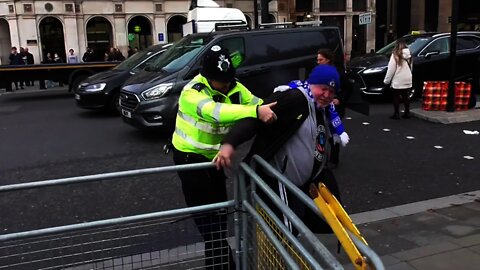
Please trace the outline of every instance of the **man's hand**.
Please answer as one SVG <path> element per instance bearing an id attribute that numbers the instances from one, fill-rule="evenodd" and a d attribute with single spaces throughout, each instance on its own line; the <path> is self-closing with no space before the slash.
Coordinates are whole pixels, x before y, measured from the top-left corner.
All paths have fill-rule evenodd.
<path id="1" fill-rule="evenodd" d="M 277 103 L 278 102 L 273 102 L 268 104 L 259 106 L 257 110 L 258 110 L 258 119 L 267 124 L 270 124 L 276 121 L 277 117 L 275 113 L 273 112 L 271 108 L 275 106 Z"/>
<path id="2" fill-rule="evenodd" d="M 223 167 L 224 168 L 230 168 L 231 166 L 231 160 L 234 152 L 234 148 L 232 145 L 228 144 L 223 144 L 225 145 L 222 145 L 219 151 L 213 160 L 213 161 L 216 165 L 217 170 L 219 170 Z"/>
<path id="3" fill-rule="evenodd" d="M 334 98 L 333 101 L 332 101 L 335 106 L 338 106 L 340 104 L 340 100 L 338 98 Z"/>

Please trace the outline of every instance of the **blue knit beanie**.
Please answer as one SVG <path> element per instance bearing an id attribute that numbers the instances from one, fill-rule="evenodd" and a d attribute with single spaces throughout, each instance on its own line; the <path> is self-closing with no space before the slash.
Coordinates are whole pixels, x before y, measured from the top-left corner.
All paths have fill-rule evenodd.
<path id="1" fill-rule="evenodd" d="M 318 85 L 320 84 L 329 86 L 335 89 L 336 92 L 338 92 L 340 85 L 339 75 L 335 67 L 330 65 L 323 64 L 315 67 L 310 74 L 307 80 L 308 84 L 314 84 Z"/>

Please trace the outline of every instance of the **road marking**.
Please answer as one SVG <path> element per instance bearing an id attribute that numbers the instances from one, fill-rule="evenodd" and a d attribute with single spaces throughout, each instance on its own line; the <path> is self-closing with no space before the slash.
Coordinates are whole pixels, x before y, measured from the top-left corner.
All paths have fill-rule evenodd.
<path id="1" fill-rule="evenodd" d="M 400 217 L 414 214 L 426 211 L 430 209 L 440 209 L 456 205 L 460 205 L 480 200 L 480 190 L 448 196 L 412 203 L 376 210 L 353 214 L 350 216 L 354 223 L 357 224 L 369 223 L 397 217 Z"/>

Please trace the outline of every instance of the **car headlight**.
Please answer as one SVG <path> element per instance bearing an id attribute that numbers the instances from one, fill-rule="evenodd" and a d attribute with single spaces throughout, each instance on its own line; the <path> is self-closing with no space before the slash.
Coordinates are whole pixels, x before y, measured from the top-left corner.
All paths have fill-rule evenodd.
<path id="1" fill-rule="evenodd" d="M 83 91 L 90 92 L 96 92 L 101 91 L 105 88 L 106 84 L 107 83 L 100 83 L 96 84 L 92 84 L 84 86 L 85 85 L 81 85 L 79 88 L 81 87 Z"/>
<path id="2" fill-rule="evenodd" d="M 157 85 L 143 92 L 142 91 L 142 96 L 147 100 L 157 99 L 162 97 L 163 96 L 172 88 L 173 84 L 174 83 L 164 83 Z"/>
<path id="3" fill-rule="evenodd" d="M 377 73 L 385 71 L 387 68 L 387 66 L 382 66 L 384 67 L 378 67 L 366 69 L 365 71 L 362 72 L 365 74 Z"/>

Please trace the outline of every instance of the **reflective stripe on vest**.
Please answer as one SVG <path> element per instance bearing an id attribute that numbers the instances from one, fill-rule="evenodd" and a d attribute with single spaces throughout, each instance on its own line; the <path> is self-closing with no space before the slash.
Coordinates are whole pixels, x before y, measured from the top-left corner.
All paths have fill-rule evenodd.
<path id="1" fill-rule="evenodd" d="M 186 134 L 180 129 L 176 128 L 175 131 L 176 135 L 177 135 L 184 140 L 193 146 L 198 149 L 210 151 L 214 150 L 217 151 L 219 150 L 221 145 L 219 144 L 212 145 L 206 144 L 199 142 L 196 141 L 192 138 Z"/>
<path id="2" fill-rule="evenodd" d="M 197 121 L 197 120 L 190 116 L 185 114 L 179 110 L 177 116 L 179 117 L 190 124 L 194 127 L 202 131 L 207 133 L 218 134 L 226 134 L 230 131 L 230 127 L 212 127 L 212 125 L 208 123 L 204 122 Z"/>
<path id="3" fill-rule="evenodd" d="M 253 98 L 250 103 L 250 104 L 255 105 L 257 105 L 260 101 L 260 99 L 258 97 L 254 96 L 253 97 Z"/>
<path id="4" fill-rule="evenodd" d="M 216 103 L 216 104 L 213 110 L 213 114 L 212 116 L 217 123 L 221 122 L 220 121 L 220 112 L 222 105 L 221 103 Z"/>
<path id="5" fill-rule="evenodd" d="M 202 112 L 203 107 L 208 103 L 212 101 L 210 98 L 205 98 L 207 99 L 202 100 L 197 104 L 197 108 L 196 109 L 197 115 L 200 115 L 198 116 L 203 117 Z"/>

